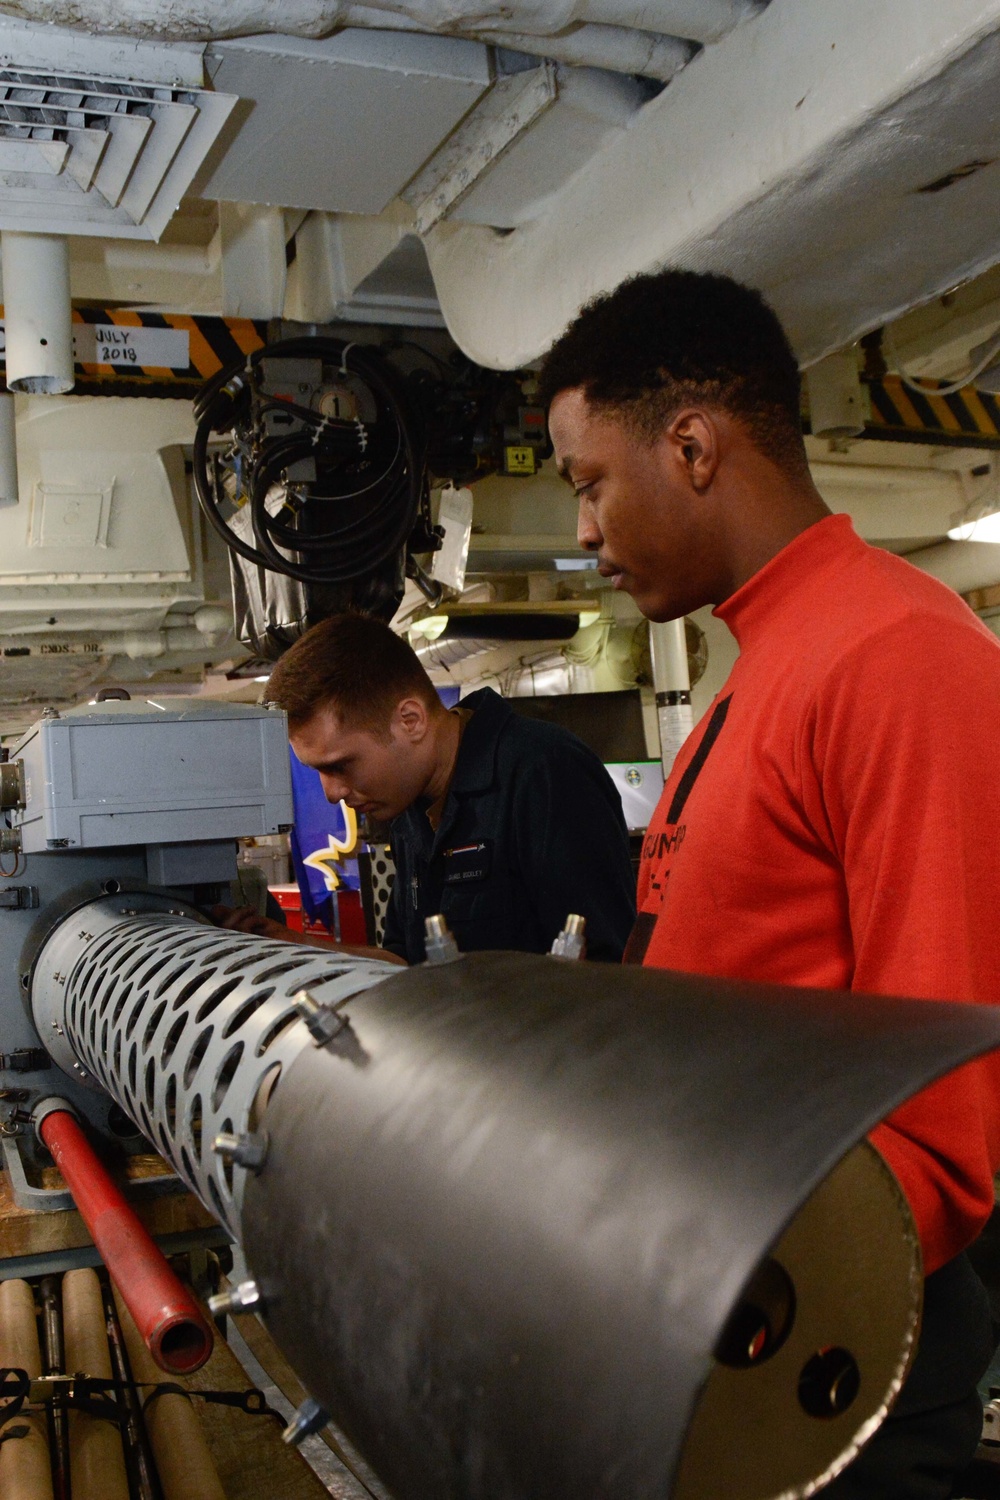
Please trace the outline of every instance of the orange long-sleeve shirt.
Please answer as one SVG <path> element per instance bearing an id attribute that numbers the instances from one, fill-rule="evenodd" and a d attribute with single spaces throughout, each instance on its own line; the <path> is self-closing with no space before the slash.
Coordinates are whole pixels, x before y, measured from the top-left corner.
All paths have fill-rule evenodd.
<path id="1" fill-rule="evenodd" d="M 647 834 L 639 880 L 637 926 L 626 959 L 675 970 L 776 983 L 948 1000 L 1000 1003 L 1000 643 L 954 593 L 907 563 L 858 539 L 847 516 L 831 516 L 808 528 L 715 612 L 733 630 L 741 651 L 728 682 L 679 755 Z M 916 1218 L 928 1274 L 975 1239 L 993 1205 L 993 1173 L 1000 1164 L 1000 1056 L 994 1054 L 939 1081 L 895 1112 L 871 1137 L 903 1186 Z"/>

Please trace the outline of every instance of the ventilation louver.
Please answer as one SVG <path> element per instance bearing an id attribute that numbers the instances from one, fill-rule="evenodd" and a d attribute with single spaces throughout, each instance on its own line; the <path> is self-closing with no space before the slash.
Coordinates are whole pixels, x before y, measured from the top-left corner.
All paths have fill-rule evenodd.
<path id="1" fill-rule="evenodd" d="M 236 101 L 236 97 L 193 88 L 9 67 L 0 67 L 0 229 L 158 240 Z"/>

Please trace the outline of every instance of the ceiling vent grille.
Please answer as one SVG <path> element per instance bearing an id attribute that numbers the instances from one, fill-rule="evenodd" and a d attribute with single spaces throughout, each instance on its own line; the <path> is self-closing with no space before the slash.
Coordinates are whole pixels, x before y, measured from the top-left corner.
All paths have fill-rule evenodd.
<path id="1" fill-rule="evenodd" d="M 236 96 L 177 86 L 6 67 L 0 67 L 0 229 L 147 239 L 158 239 L 236 102 Z"/>

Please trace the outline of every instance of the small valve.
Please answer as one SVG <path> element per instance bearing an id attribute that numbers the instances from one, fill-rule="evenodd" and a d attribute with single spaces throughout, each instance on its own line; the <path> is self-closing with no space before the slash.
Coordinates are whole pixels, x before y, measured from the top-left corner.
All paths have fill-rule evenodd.
<path id="1" fill-rule="evenodd" d="M 460 951 L 443 915 L 439 914 L 425 918 L 425 950 L 426 962 L 433 965 L 454 962 L 461 957 Z"/>
<path id="2" fill-rule="evenodd" d="M 550 950 L 551 955 L 566 959 L 580 959 L 585 956 L 586 946 L 585 928 L 586 924 L 584 916 L 569 913 L 562 930 L 555 939 Z"/>

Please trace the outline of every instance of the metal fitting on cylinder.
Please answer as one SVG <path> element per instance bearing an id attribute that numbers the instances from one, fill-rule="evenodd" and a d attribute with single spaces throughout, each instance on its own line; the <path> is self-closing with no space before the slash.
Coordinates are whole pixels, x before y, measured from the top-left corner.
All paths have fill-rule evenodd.
<path id="1" fill-rule="evenodd" d="M 0 810 L 23 809 L 26 804 L 26 781 L 23 761 L 18 759 L 0 764 Z"/>
<path id="2" fill-rule="evenodd" d="M 586 944 L 585 930 L 586 924 L 584 916 L 570 913 L 566 918 L 563 928 L 554 940 L 550 951 L 551 955 L 566 959 L 580 959 L 585 956 Z"/>
<path id="3" fill-rule="evenodd" d="M 306 1437 L 316 1432 L 329 1421 L 329 1413 L 311 1397 L 302 1402 L 291 1421 L 281 1434 L 284 1443 L 296 1446 Z"/>
<path id="4" fill-rule="evenodd" d="M 214 1153 L 251 1172 L 259 1172 L 265 1163 L 268 1147 L 267 1135 L 263 1132 L 249 1132 L 239 1135 L 228 1133 L 221 1133 L 215 1136 L 212 1148 Z"/>
<path id="5" fill-rule="evenodd" d="M 45 1144 L 41 1131 L 42 1124 L 48 1115 L 61 1110 L 76 1120 L 80 1120 L 78 1113 L 71 1103 L 65 1099 L 57 1096 L 48 1096 L 39 1100 L 32 1109 L 30 1119 L 31 1124 L 40 1143 Z"/>
<path id="6" fill-rule="evenodd" d="M 302 989 L 294 997 L 294 1003 L 299 1014 L 305 1023 L 316 1045 L 320 1046 L 329 1043 L 347 1024 L 347 1019 L 334 1010 L 318 1002 L 308 990 Z"/>
<path id="7" fill-rule="evenodd" d="M 21 834 L 20 830 L 0 826 L 0 854 L 7 853 L 20 853 L 22 847 Z"/>
<path id="8" fill-rule="evenodd" d="M 426 962 L 430 964 L 441 964 L 453 962 L 461 957 L 460 951 L 443 915 L 437 914 L 425 919 L 425 950 Z"/>
<path id="9" fill-rule="evenodd" d="M 261 1301 L 260 1289 L 256 1281 L 250 1278 L 208 1298 L 208 1309 L 214 1317 L 252 1310 L 260 1305 Z"/>

